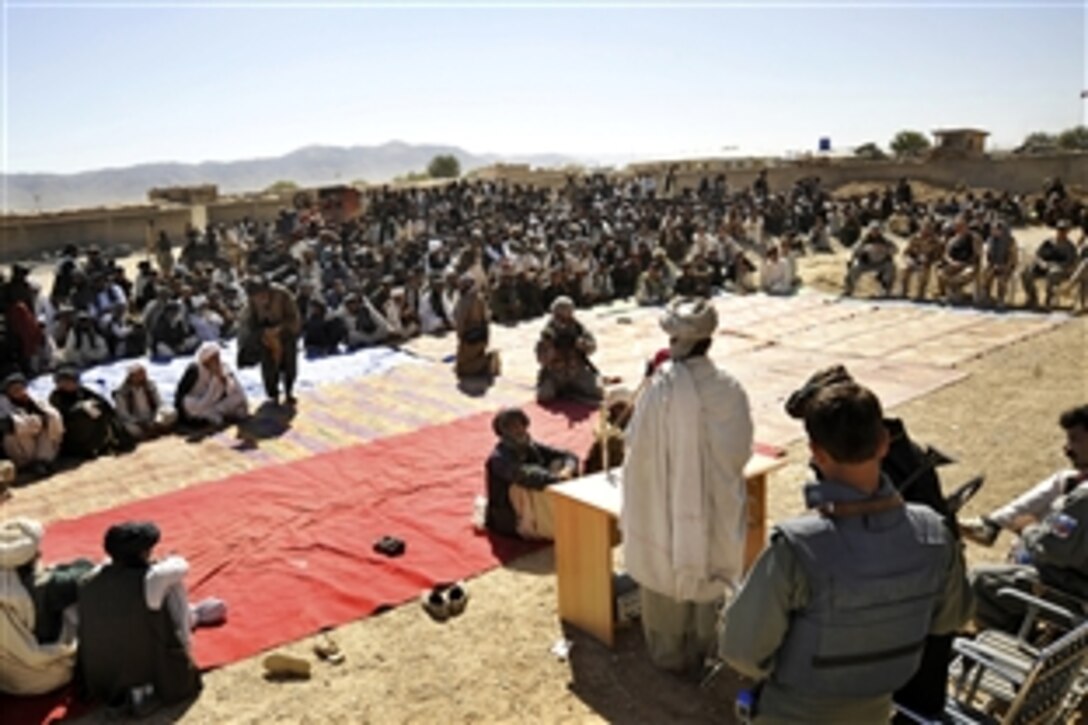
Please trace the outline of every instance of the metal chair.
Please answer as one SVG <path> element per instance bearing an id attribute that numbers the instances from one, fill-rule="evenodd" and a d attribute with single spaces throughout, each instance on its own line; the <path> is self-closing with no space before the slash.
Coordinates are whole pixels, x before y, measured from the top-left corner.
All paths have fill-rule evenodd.
<path id="1" fill-rule="evenodd" d="M 957 657 L 950 671 L 953 686 L 942 723 L 979 724 L 1037 725 L 1065 722 L 1078 707 L 1088 689 L 1088 620 L 1082 612 L 1074 612 L 1043 599 L 1010 588 L 1001 590 L 1000 595 L 1020 599 L 1028 610 L 1019 634 L 1013 635 L 997 630 L 985 630 L 972 639 L 959 638 L 954 644 Z M 919 723 L 933 722 L 897 706 L 899 713 Z M 1031 640 L 1047 642 L 1039 647 Z"/>

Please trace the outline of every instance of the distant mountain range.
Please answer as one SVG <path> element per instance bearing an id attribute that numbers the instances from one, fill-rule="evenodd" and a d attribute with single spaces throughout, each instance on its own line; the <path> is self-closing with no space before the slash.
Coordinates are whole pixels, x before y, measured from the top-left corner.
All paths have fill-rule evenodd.
<path id="1" fill-rule="evenodd" d="M 148 190 L 154 187 L 216 183 L 223 194 L 259 191 L 278 181 L 291 181 L 303 186 L 352 182 L 360 179 L 371 183 L 388 181 L 399 175 L 423 171 L 435 155 L 452 154 L 460 160 L 462 173 L 497 162 L 528 163 L 534 166 L 555 166 L 578 162 L 574 158 L 557 154 L 501 156 L 494 154 L 473 154 L 455 146 L 439 145 L 416 145 L 394 141 L 375 146 L 307 146 L 278 157 L 222 162 L 186 163 L 151 163 L 122 168 L 89 171 L 72 174 L 17 173 L 0 175 L 8 191 L 3 211 L 10 212 L 75 208 L 146 201 Z"/>

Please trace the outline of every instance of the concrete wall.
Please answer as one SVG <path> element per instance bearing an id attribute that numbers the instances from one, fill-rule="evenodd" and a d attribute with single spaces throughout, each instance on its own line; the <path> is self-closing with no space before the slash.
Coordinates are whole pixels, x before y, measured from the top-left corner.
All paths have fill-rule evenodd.
<path id="1" fill-rule="evenodd" d="M 834 188 L 852 181 L 881 182 L 893 183 L 903 177 L 941 187 L 952 188 L 962 184 L 971 187 L 1004 190 L 1019 194 L 1040 192 L 1044 179 L 1059 176 L 1066 184 L 1088 189 L 1088 154 L 1081 153 L 995 158 L 964 159 L 933 161 L 868 161 L 853 159 L 838 159 L 825 162 L 795 163 L 790 165 L 768 168 L 768 180 L 773 190 L 787 188 L 795 181 L 806 176 L 819 176 L 826 188 Z M 677 172 L 677 182 L 680 187 L 696 188 L 701 178 L 725 171 L 730 188 L 736 189 L 751 184 L 758 174 L 758 169 L 730 170 L 706 163 L 705 168 Z M 663 176 L 669 164 L 662 164 L 659 173 Z"/>
<path id="2" fill-rule="evenodd" d="M 159 208 L 149 205 L 123 208 L 0 217 L 0 263 L 23 259 L 43 259 L 56 254 L 68 243 L 83 245 L 96 244 L 104 250 L 114 253 L 145 248 L 148 222 L 155 221 L 155 230 L 164 229 L 174 239 L 181 238 L 186 224 L 193 220 L 193 210 L 188 207 Z"/>
<path id="3" fill-rule="evenodd" d="M 259 222 L 273 221 L 281 209 L 291 205 L 291 198 L 283 199 L 274 196 L 249 199 L 238 199 L 216 202 L 206 206 L 208 222 L 214 224 L 230 224 L 241 220 L 246 217 Z"/>
<path id="4" fill-rule="evenodd" d="M 144 248 L 148 221 L 155 221 L 155 233 L 164 229 L 176 243 L 181 240 L 187 223 L 202 227 L 210 223 L 232 223 L 246 216 L 259 221 L 272 221 L 283 206 L 290 203 L 273 197 L 267 198 L 227 200 L 207 205 L 168 207 L 144 205 L 110 209 L 90 210 L 0 217 L 0 263 L 23 259 L 43 259 L 56 254 L 67 244 L 87 245 L 95 244 L 115 254 Z"/>

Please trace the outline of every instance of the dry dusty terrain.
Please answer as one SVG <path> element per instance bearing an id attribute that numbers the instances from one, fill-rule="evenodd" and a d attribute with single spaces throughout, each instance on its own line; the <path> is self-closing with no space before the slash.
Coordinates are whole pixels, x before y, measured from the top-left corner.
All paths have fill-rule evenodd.
<path id="1" fill-rule="evenodd" d="M 259 660 L 246 661 L 207 675 L 205 693 L 183 716 L 190 722 L 342 721 L 347 722 L 503 721 L 536 722 L 729 722 L 735 679 L 726 675 L 707 690 L 655 671 L 646 663 L 638 630 L 627 630 L 613 652 L 574 631 L 570 662 L 561 662 L 548 651 L 564 633 L 555 616 L 555 583 L 551 550 L 545 550 L 471 581 L 472 600 L 465 615 L 446 624 L 434 624 L 417 605 L 409 605 L 341 628 L 335 633 L 349 660 L 338 668 L 318 663 L 311 682 L 273 684 L 263 681 Z M 1088 320 L 1082 318 L 970 364 L 970 378 L 893 411 L 906 420 L 916 439 L 937 443 L 961 462 L 942 470 L 946 488 L 982 470 L 988 483 L 967 511 L 974 514 L 991 508 L 1063 464 L 1057 411 L 1088 398 Z M 799 485 L 805 477 L 803 445 L 790 448 L 791 465 L 773 477 L 771 510 L 774 520 L 800 511 Z M 1000 559 L 1007 541 L 1002 539 L 994 550 L 968 549 L 972 561 Z M 306 656 L 313 641 L 305 640 L 285 649 Z"/>

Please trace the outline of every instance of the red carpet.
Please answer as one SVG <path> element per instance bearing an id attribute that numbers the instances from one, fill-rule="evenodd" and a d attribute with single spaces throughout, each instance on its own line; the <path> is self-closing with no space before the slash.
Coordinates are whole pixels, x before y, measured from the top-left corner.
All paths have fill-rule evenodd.
<path id="1" fill-rule="evenodd" d="M 229 603 L 229 622 L 222 627 L 197 631 L 194 642 L 197 661 L 204 669 L 226 664 L 317 632 L 323 627 L 339 625 L 418 597 L 421 590 L 438 582 L 470 577 L 532 550 L 532 544 L 474 533 L 470 520 L 473 497 L 484 490 L 483 464 L 495 441 L 486 413 L 282 465 L 272 466 L 48 526 L 43 560 L 50 562 L 81 556 L 101 557 L 103 533 L 111 524 L 133 518 L 157 521 L 164 534 L 158 553 L 176 551 L 186 556 L 192 567 L 188 580 L 193 600 L 215 595 Z M 593 413 L 582 406 L 548 410 L 528 405 L 533 437 L 584 455 L 591 441 Z M 372 542 L 386 534 L 404 539 L 408 550 L 395 560 L 372 552 Z M 55 697 L 26 699 L 23 704 L 60 705 Z"/>
<path id="2" fill-rule="evenodd" d="M 187 580 L 194 600 L 214 595 L 228 602 L 229 620 L 225 626 L 195 633 L 195 655 L 202 668 L 222 665 L 336 625 L 369 615 L 382 606 L 395 605 L 418 596 L 421 590 L 439 581 L 455 580 L 476 574 L 530 550 L 523 542 L 474 534 L 470 520 L 473 497 L 483 491 L 483 463 L 494 444 L 489 414 L 482 414 L 285 464 L 267 467 L 77 519 L 55 523 L 46 530 L 44 560 L 52 561 L 101 552 L 103 532 L 113 523 L 129 519 L 155 520 L 164 533 L 157 552 L 178 551 L 193 566 Z M 529 406 L 534 436 L 582 454 L 589 444 L 591 419 L 583 410 L 571 417 Z M 405 540 L 406 554 L 392 559 L 371 551 L 373 542 L 385 534 Z"/>

